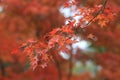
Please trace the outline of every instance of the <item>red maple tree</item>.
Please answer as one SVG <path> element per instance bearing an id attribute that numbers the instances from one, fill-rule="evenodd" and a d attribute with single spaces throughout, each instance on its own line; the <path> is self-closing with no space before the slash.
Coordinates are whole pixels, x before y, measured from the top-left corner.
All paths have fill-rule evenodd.
<path id="1" fill-rule="evenodd" d="M 119 29 L 120 24 L 119 23 L 120 15 L 119 17 L 120 9 L 119 4 L 120 4 L 119 0 L 114 1 L 112 0 L 93 0 L 89 1 L 81 0 L 69 0 L 65 2 L 62 0 L 52 0 L 54 1 L 46 0 L 20 0 L 22 1 L 14 0 L 4 0 L 0 2 L 0 11 L 1 9 L 0 16 L 0 38 L 1 36 L 0 42 L 1 46 L 0 47 L 0 68 L 1 72 L 0 79 L 3 80 L 12 80 L 16 79 L 21 80 L 21 79 L 30 80 L 47 80 L 51 79 L 56 80 L 84 80 L 88 79 L 93 80 L 101 80 L 105 79 L 110 80 L 119 80 L 120 73 L 119 69 L 120 65 L 119 60 L 120 62 L 120 54 L 119 56 L 120 48 L 120 42 L 119 38 L 120 34 Z M 77 61 L 81 61 L 85 66 L 88 60 L 92 60 L 96 65 L 100 65 L 102 68 L 98 72 L 94 78 L 89 71 L 83 73 L 85 74 L 80 74 L 80 72 L 76 75 L 77 72 L 73 73 L 76 66 Z M 90 42 L 89 50 L 83 50 L 79 48 L 75 53 L 74 50 L 73 45 L 81 41 L 82 40 Z M 60 14 L 59 10 L 62 6 L 63 9 L 70 9 L 73 14 L 70 16 L 65 18 Z M 61 55 L 61 51 L 65 56 L 65 54 L 69 57 L 65 60 Z M 28 70 L 28 68 L 32 68 L 34 70 Z M 76 17 L 81 17 L 77 20 Z M 13 51 L 11 50 L 15 48 Z M 81 40 L 78 39 L 81 38 Z"/>

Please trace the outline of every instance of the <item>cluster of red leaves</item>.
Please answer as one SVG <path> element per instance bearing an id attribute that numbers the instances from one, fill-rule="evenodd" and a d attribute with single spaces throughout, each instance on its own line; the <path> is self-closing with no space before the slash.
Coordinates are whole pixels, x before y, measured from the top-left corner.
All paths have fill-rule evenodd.
<path id="1" fill-rule="evenodd" d="M 102 10 L 104 6 L 102 5 L 97 5 L 92 8 L 89 8 L 85 7 L 77 9 L 78 13 L 74 15 L 77 16 L 81 16 L 82 14 L 83 18 L 81 18 L 78 24 L 78 26 L 79 24 L 81 28 L 84 28 L 85 27 L 92 22 L 97 22 L 98 25 L 100 25 L 100 27 L 104 27 L 105 26 L 113 20 L 115 19 L 115 13 L 110 9 L 112 8 L 108 7 L 103 10 Z"/>
<path id="2" fill-rule="evenodd" d="M 66 2 L 65 2 L 63 6 L 64 8 L 74 6 L 72 5 L 76 5 L 76 1 L 74 0 L 70 0 Z"/>
<path id="3" fill-rule="evenodd" d="M 84 8 L 79 8 L 77 9 L 78 13 L 73 16 L 81 16 L 81 15 L 83 16 L 79 21 L 77 25 L 74 24 L 76 24 L 76 20 L 72 19 L 74 20 L 69 20 L 69 23 L 68 24 L 63 26 L 59 28 L 53 29 L 52 31 L 45 35 L 43 39 L 38 41 L 34 41 L 33 39 L 33 41 L 29 40 L 28 42 L 21 46 L 21 48 L 24 48 L 24 53 L 26 53 L 29 57 L 31 64 L 31 65 L 34 69 L 38 66 L 41 66 L 43 68 L 47 66 L 47 62 L 48 64 L 52 58 L 52 54 L 55 54 L 53 53 L 48 53 L 52 50 L 50 49 L 54 49 L 56 51 L 68 51 L 68 48 L 67 50 L 66 45 L 71 45 L 71 44 L 76 42 L 78 40 L 74 39 L 74 41 L 72 38 L 77 35 L 75 33 L 76 29 L 87 27 L 86 26 L 93 21 L 94 17 L 95 17 L 95 20 L 94 21 L 101 21 L 101 23 L 100 25 L 103 26 L 108 22 L 113 18 L 113 13 L 110 13 L 110 10 L 106 9 L 104 11 L 106 12 L 102 12 L 102 8 L 106 6 L 99 5 L 92 8 L 88 8 L 90 9 L 83 7 Z M 65 3 L 64 7 L 71 7 L 68 5 L 74 5 L 73 3 L 75 2 L 67 1 L 69 2 Z M 106 18 L 105 15 L 110 15 L 107 17 L 108 21 L 106 23 Z M 92 35 L 88 38 L 92 38 L 91 39 L 94 37 L 91 37 Z M 104 15 L 103 17 L 101 16 Z M 97 10 L 97 14 L 96 12 Z M 104 17 L 105 19 L 103 19 Z M 98 23 L 99 24 L 100 22 Z M 105 24 L 104 23 L 105 21 Z"/>
<path id="4" fill-rule="evenodd" d="M 111 10 L 112 9 L 108 7 L 108 9 L 107 7 L 104 11 L 104 14 L 101 14 L 97 16 L 95 20 L 97 20 L 99 25 L 102 27 L 106 26 L 106 25 L 115 19 L 115 15 L 117 15 Z"/>
<path id="5" fill-rule="evenodd" d="M 69 25 L 66 25 L 60 28 L 53 29 L 49 34 L 45 35 L 43 41 L 42 40 L 40 41 L 30 40 L 20 46 L 20 48 L 23 48 L 24 52 L 25 53 L 27 54 L 30 60 L 31 64 L 32 67 L 35 68 L 38 66 L 41 66 L 42 68 L 46 67 L 48 62 L 52 59 L 52 54 L 51 54 L 48 52 L 52 49 L 60 51 L 60 50 L 65 51 L 67 51 L 66 45 L 70 45 L 76 41 L 71 39 L 74 35 L 73 27 L 71 27 L 75 24 L 71 22 L 70 23 Z"/>

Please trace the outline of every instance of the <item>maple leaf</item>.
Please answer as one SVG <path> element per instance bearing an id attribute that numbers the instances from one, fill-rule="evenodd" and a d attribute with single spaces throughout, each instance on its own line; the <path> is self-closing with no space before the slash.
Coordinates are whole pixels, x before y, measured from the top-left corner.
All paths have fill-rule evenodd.
<path id="1" fill-rule="evenodd" d="M 77 40 L 67 39 L 66 42 L 68 45 L 71 44 L 78 42 Z"/>
<path id="2" fill-rule="evenodd" d="M 56 34 L 56 33 L 62 29 L 59 28 L 55 28 L 57 29 L 53 29 L 50 33 L 51 36 L 52 34 L 52 36 Z"/>
<path id="3" fill-rule="evenodd" d="M 86 37 L 92 39 L 93 39 L 94 35 L 92 34 L 90 34 Z"/>
<path id="4" fill-rule="evenodd" d="M 49 59 L 48 54 L 43 54 L 42 56 L 42 60 L 48 60 Z"/>
<path id="5" fill-rule="evenodd" d="M 72 34 L 73 32 L 73 31 L 70 27 L 66 26 L 63 26 L 62 29 L 62 31 L 68 34 Z"/>
<path id="6" fill-rule="evenodd" d="M 99 21 L 98 23 L 102 29 L 104 26 L 106 26 L 106 25 L 108 21 Z"/>
<path id="7" fill-rule="evenodd" d="M 65 2 L 67 3 L 64 3 L 63 7 L 64 5 L 64 8 L 69 7 L 70 3 L 69 5 L 69 2 Z"/>
<path id="8" fill-rule="evenodd" d="M 73 21 L 69 21 L 69 23 L 67 25 L 71 26 L 70 27 L 74 26 L 74 25 L 76 21 L 75 19 Z"/>
<path id="9" fill-rule="evenodd" d="M 95 41 L 98 39 L 94 36 L 96 35 L 90 34 L 86 37 L 89 39 L 91 39 Z"/>
<path id="10" fill-rule="evenodd" d="M 66 2 L 65 2 L 63 6 L 64 8 L 69 7 L 76 4 L 76 1 L 74 0 L 70 0 Z"/>
<path id="11" fill-rule="evenodd" d="M 45 63 L 44 63 L 40 65 L 43 69 L 44 68 L 48 65 Z"/>

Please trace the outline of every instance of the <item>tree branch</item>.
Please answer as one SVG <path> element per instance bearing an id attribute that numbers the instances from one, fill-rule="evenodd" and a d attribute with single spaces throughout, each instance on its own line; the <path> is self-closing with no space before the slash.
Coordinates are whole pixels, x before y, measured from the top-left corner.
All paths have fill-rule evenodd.
<path id="1" fill-rule="evenodd" d="M 102 5 L 104 5 L 102 7 L 96 14 L 86 25 L 89 25 L 99 14 L 103 13 L 105 8 L 108 1 L 109 0 L 105 0 Z"/>
<path id="2" fill-rule="evenodd" d="M 5 76 L 5 69 L 4 64 L 1 58 L 0 60 L 0 67 L 2 76 Z"/>
<path id="3" fill-rule="evenodd" d="M 60 64 L 58 60 L 59 59 L 57 59 L 55 54 L 52 54 L 53 58 L 54 58 L 56 67 L 57 67 L 58 73 L 58 80 L 62 80 L 62 74 Z"/>
<path id="4" fill-rule="evenodd" d="M 72 63 L 73 57 L 72 50 L 69 51 L 70 55 L 69 62 L 69 66 L 68 79 L 66 80 L 71 80 L 72 74 Z"/>

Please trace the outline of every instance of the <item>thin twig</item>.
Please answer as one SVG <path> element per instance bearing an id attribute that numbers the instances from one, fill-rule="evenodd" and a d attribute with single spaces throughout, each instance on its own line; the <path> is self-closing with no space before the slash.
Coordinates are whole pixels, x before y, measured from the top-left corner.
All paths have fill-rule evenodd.
<path id="1" fill-rule="evenodd" d="M 73 55 L 71 51 L 73 50 L 70 50 L 70 55 L 69 62 L 69 66 L 68 79 L 66 80 L 71 80 L 72 74 L 72 63 Z"/>
<path id="2" fill-rule="evenodd" d="M 102 14 L 104 10 L 108 1 L 109 0 L 106 0 L 103 2 L 103 6 L 96 14 L 86 25 L 86 26 L 90 24 L 101 12 Z"/>
<path id="3" fill-rule="evenodd" d="M 102 14 L 104 12 L 106 5 L 108 1 L 109 0 L 105 0 L 103 4 L 103 7 L 101 11 L 102 11 Z"/>

